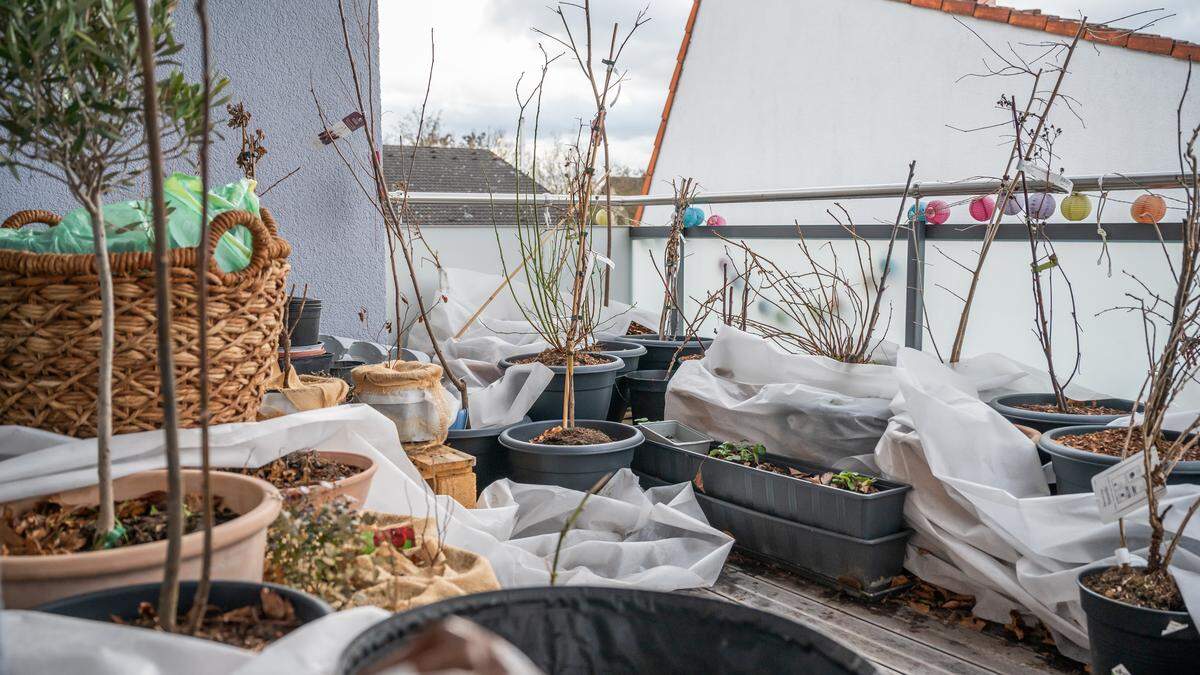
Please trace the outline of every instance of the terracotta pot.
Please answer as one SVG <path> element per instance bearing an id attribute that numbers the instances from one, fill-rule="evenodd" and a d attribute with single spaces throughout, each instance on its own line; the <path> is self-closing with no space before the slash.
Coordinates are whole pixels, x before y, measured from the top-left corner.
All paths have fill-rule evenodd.
<path id="1" fill-rule="evenodd" d="M 1036 444 L 1041 436 L 1041 432 L 1031 427 L 1019 424 L 1014 424 L 1015 427 L 1029 438 L 1032 442 Z"/>
<path id="2" fill-rule="evenodd" d="M 305 488 L 289 488 L 280 490 L 284 499 L 290 501 L 295 499 L 304 501 L 313 506 L 319 506 L 330 502 L 339 497 L 350 497 L 353 508 L 360 509 L 365 502 L 372 480 L 379 466 L 372 458 L 354 453 L 333 451 L 317 451 L 318 457 L 363 469 L 358 474 L 336 481 L 329 488 L 318 485 Z"/>
<path id="3" fill-rule="evenodd" d="M 30 608 L 62 598 L 109 588 L 161 581 L 168 542 L 163 541 L 99 551 L 43 556 L 11 556 L 0 558 L 0 587 L 5 607 L 11 609 Z M 280 493 L 267 482 L 246 476 L 214 471 L 211 475 L 213 494 L 221 497 L 224 505 L 241 515 L 233 520 L 216 526 L 213 531 L 213 578 L 259 582 L 262 578 L 268 527 L 282 510 Z M 117 500 L 134 498 L 158 490 L 166 490 L 166 470 L 156 470 L 131 475 L 114 481 L 114 495 Z M 182 544 L 181 580 L 197 579 L 200 573 L 203 533 L 195 532 L 183 536 Z M 98 489 L 93 486 L 51 495 L 68 505 L 95 505 Z M 186 492 L 199 492 L 201 488 L 201 471 L 184 470 Z M 25 510 L 46 496 L 6 504 L 17 511 Z"/>

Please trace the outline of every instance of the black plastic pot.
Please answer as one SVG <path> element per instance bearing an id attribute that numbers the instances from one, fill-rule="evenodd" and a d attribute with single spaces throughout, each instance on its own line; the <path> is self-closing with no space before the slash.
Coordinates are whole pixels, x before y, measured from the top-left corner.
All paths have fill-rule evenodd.
<path id="1" fill-rule="evenodd" d="M 635 449 L 645 441 L 641 431 L 632 426 L 604 420 L 577 419 L 576 426 L 597 429 L 607 434 L 613 441 L 609 443 L 575 446 L 546 445 L 528 442 L 546 429 L 559 425 L 561 420 L 533 422 L 515 425 L 504 430 L 498 440 L 509 451 L 510 478 L 517 483 L 548 484 L 579 490 L 588 490 L 607 474 L 630 466 Z"/>
<path id="2" fill-rule="evenodd" d="M 680 352 L 680 346 L 684 340 L 684 336 L 669 337 L 660 341 L 655 333 L 650 335 L 625 335 L 621 339 L 636 342 L 645 346 L 647 351 L 639 363 L 639 370 L 667 370 L 677 351 L 680 357 L 696 354 L 701 354 L 712 342 L 711 338 L 692 336 Z"/>
<path id="3" fill-rule="evenodd" d="M 315 356 L 300 358 L 292 358 L 291 363 L 297 374 L 311 374 L 326 373 L 330 371 L 333 365 L 333 355 L 327 352 Z"/>
<path id="4" fill-rule="evenodd" d="M 455 449 L 471 455 L 476 458 L 475 468 L 477 493 L 481 492 L 486 487 L 497 480 L 510 477 L 510 467 L 507 449 L 499 443 L 499 435 L 514 424 L 506 427 L 494 427 L 478 429 L 450 429 L 445 444 Z"/>
<path id="5" fill-rule="evenodd" d="M 907 529 L 886 536 L 870 539 L 852 537 L 762 513 L 711 497 L 697 491 L 696 497 L 711 526 L 732 535 L 736 546 L 754 555 L 765 558 L 835 588 L 846 588 L 866 597 L 878 597 L 893 590 L 893 577 L 902 574 L 907 541 L 913 532 Z M 668 481 L 638 472 L 641 484 L 645 487 L 668 485 Z"/>
<path id="6" fill-rule="evenodd" d="M 1091 673 L 1194 673 L 1200 662 L 1200 635 L 1188 612 L 1172 612 L 1139 607 L 1104 597 L 1084 585 L 1083 579 L 1100 571 L 1094 568 L 1083 571 L 1078 579 L 1081 604 L 1087 618 L 1087 628 L 1091 657 Z M 1173 632 L 1167 627 L 1183 626 Z M 1125 670 L 1116 669 L 1118 665 L 1123 665 Z"/>
<path id="7" fill-rule="evenodd" d="M 897 533 L 903 529 L 903 505 L 910 486 L 880 479 L 875 482 L 880 492 L 869 494 L 853 492 L 735 463 L 648 440 L 636 452 L 632 468 L 670 483 L 691 482 L 699 475 L 704 495 L 784 519 L 863 539 L 873 539 Z M 768 454 L 764 461 L 813 474 L 836 471 L 813 464 Z"/>
<path id="8" fill-rule="evenodd" d="M 296 346 L 307 346 L 319 344 L 319 329 L 321 309 L 321 300 L 313 298 L 293 298 L 288 302 L 286 327 L 291 337 L 291 345 Z"/>
<path id="9" fill-rule="evenodd" d="M 344 359 L 332 363 L 329 370 L 331 376 L 340 378 L 348 384 L 353 386 L 352 370 L 357 366 L 365 365 L 363 361 L 348 359 Z"/>
<path id="10" fill-rule="evenodd" d="M 616 378 L 606 420 L 617 422 L 622 421 L 629 409 L 628 389 L 622 376 L 630 372 L 637 370 L 642 356 L 647 353 L 646 347 L 633 341 L 611 340 L 605 340 L 597 343 L 601 353 L 612 355 L 622 359 L 624 365 L 616 374 Z"/>
<path id="11" fill-rule="evenodd" d="M 879 672 L 868 660 L 814 629 L 774 614 L 718 600 L 679 594 L 630 589 L 563 586 L 509 589 L 454 598 L 392 616 L 373 626 L 354 639 L 342 653 L 336 673 L 346 675 L 375 672 L 413 636 L 440 620 L 454 615 L 473 621 L 515 645 L 545 673 L 653 673 L 657 674 L 696 673 L 755 674 L 780 670 L 817 674 L 848 673 L 865 674 Z"/>
<path id="12" fill-rule="evenodd" d="M 140 602 L 157 604 L 160 583 L 147 583 L 102 590 L 65 598 L 37 607 L 37 611 L 90 620 L 109 622 L 113 616 L 128 621 L 137 617 Z M 265 587 L 271 589 L 292 603 L 297 617 L 303 625 L 333 613 L 333 608 L 321 599 L 295 589 L 271 583 L 222 580 L 213 580 L 208 603 L 226 611 L 260 603 L 260 590 Z M 197 585 L 197 581 L 182 581 L 179 592 L 179 609 L 182 614 L 190 610 Z"/>
<path id="13" fill-rule="evenodd" d="M 623 375 L 623 385 L 627 393 L 631 410 L 631 415 L 634 420 L 642 420 L 658 421 L 664 419 L 665 409 L 665 395 L 670 378 L 675 371 L 668 372 L 664 370 L 639 370 Z"/>
<path id="14" fill-rule="evenodd" d="M 1092 477 L 1121 461 L 1119 457 L 1098 454 L 1070 447 L 1058 442 L 1057 438 L 1067 435 L 1082 434 L 1107 429 L 1105 425 L 1083 425 L 1055 429 L 1042 434 L 1038 442 L 1039 449 L 1050 455 L 1056 479 L 1058 494 L 1088 493 L 1093 491 L 1091 483 Z M 1177 464 L 1168 477 L 1168 484 L 1200 484 L 1200 461 L 1184 461 Z M 1178 437 L 1177 432 L 1162 432 L 1170 441 Z"/>
<path id="15" fill-rule="evenodd" d="M 1125 415 L 1079 415 L 1059 413 L 1047 413 L 1024 409 L 1016 406 L 1022 404 L 1055 404 L 1054 394 L 1010 394 L 994 398 L 989 405 L 1014 424 L 1021 424 L 1042 432 L 1068 426 L 1089 425 L 1105 425 L 1115 419 Z M 1106 398 L 1086 402 L 1100 406 L 1133 411 L 1135 401 L 1116 398 Z"/>
<path id="16" fill-rule="evenodd" d="M 574 368 L 575 415 L 577 419 L 604 419 L 608 412 L 617 373 L 624 365 L 620 357 L 609 357 L 613 360 L 607 363 L 591 365 L 579 365 Z M 561 419 L 563 411 L 563 396 L 566 380 L 566 366 L 548 366 L 554 373 L 552 380 L 530 409 L 528 415 L 534 421 Z M 502 359 L 498 365 L 503 370 L 517 364 L 513 362 L 535 354 L 525 354 Z"/>

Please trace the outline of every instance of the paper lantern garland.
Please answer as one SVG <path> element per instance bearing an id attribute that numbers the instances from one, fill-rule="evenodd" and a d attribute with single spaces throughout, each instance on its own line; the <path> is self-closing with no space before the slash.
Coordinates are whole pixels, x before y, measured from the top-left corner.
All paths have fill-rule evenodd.
<path id="1" fill-rule="evenodd" d="M 710 216 L 706 222 L 707 225 L 711 227 L 720 227 L 726 225 L 726 220 L 720 215 L 715 214 Z"/>
<path id="2" fill-rule="evenodd" d="M 1090 199 L 1085 195 L 1077 193 L 1073 193 L 1063 199 L 1060 208 L 1063 217 L 1069 221 L 1073 221 L 1077 222 L 1085 219 L 1090 215 L 1092 208 Z"/>
<path id="3" fill-rule="evenodd" d="M 925 208 L 925 218 L 928 223 L 936 225 L 944 224 L 950 218 L 950 207 L 945 201 L 939 200 L 931 200 Z"/>
<path id="4" fill-rule="evenodd" d="M 1021 212 L 1022 208 L 1020 204 L 1015 196 L 1010 196 L 1004 203 L 1003 211 L 1005 215 L 1015 215 Z"/>
<path id="5" fill-rule="evenodd" d="M 995 212 L 995 199 L 986 195 L 973 198 L 970 202 L 968 208 L 971 217 L 978 222 L 985 222 L 990 221 Z"/>
<path id="6" fill-rule="evenodd" d="M 926 224 L 926 206 L 924 202 L 919 201 L 911 206 L 908 212 L 908 221 L 922 224 Z"/>
<path id="7" fill-rule="evenodd" d="M 685 227 L 695 227 L 700 225 L 705 222 L 705 216 L 703 211 L 697 207 L 689 207 L 684 211 L 683 218 L 683 223 Z"/>
<path id="8" fill-rule="evenodd" d="M 1155 224 L 1159 222 L 1165 217 L 1167 208 L 1165 201 L 1161 196 L 1153 194 L 1146 194 L 1138 197 L 1134 202 L 1131 208 L 1131 216 L 1135 222 L 1146 224 Z"/>

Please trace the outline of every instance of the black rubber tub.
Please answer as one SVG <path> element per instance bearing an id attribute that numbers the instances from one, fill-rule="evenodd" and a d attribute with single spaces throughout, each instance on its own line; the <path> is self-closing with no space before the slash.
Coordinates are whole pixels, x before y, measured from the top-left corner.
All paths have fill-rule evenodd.
<path id="1" fill-rule="evenodd" d="M 614 674 L 653 673 L 659 675 L 700 673 L 753 674 L 781 671 L 816 674 L 879 672 L 868 660 L 820 632 L 780 616 L 718 600 L 678 594 L 629 589 L 562 586 L 509 589 L 454 598 L 392 616 L 360 633 L 342 652 L 336 673 L 348 675 L 376 672 L 390 661 L 411 637 L 446 617 L 457 616 L 473 621 L 512 643 L 546 674 L 610 673 Z"/>
<path id="2" fill-rule="evenodd" d="M 619 357 L 609 355 L 610 363 L 579 366 L 574 367 L 575 415 L 577 419 L 603 419 L 607 416 L 617 374 L 625 365 Z M 535 421 L 562 419 L 563 394 L 566 380 L 566 366 L 549 366 L 554 373 L 552 380 L 528 412 L 529 417 Z M 515 361 L 535 354 L 524 354 L 502 359 L 498 365 L 503 370 L 515 365 Z"/>
<path id="3" fill-rule="evenodd" d="M 37 607 L 37 611 L 110 623 L 112 616 L 128 621 L 137 617 L 139 604 L 146 601 L 156 606 L 160 583 L 147 583 L 102 590 L 65 598 Z M 222 580 L 213 580 L 208 603 L 226 611 L 259 604 L 261 588 L 268 587 L 291 602 L 301 623 L 308 623 L 333 613 L 333 609 L 323 600 L 295 589 L 271 583 Z M 197 585 L 197 581 L 180 582 L 179 607 L 181 613 L 190 610 Z"/>
<path id="4" fill-rule="evenodd" d="M 699 476 L 704 495 L 784 519 L 863 539 L 873 539 L 897 533 L 903 529 L 903 507 L 909 485 L 878 479 L 875 484 L 881 491 L 869 494 L 853 492 L 731 462 L 648 440 L 635 453 L 632 469 L 664 480 L 669 483 L 692 482 Z M 763 461 L 817 475 L 833 470 L 817 465 L 768 454 Z"/>
<path id="5" fill-rule="evenodd" d="M 321 308 L 321 300 L 313 298 L 292 298 L 288 303 L 286 324 L 291 336 L 291 344 L 297 346 L 306 346 L 318 344 Z"/>
<path id="6" fill-rule="evenodd" d="M 479 429 L 450 429 L 445 445 L 471 455 L 476 459 L 475 469 L 477 493 L 481 492 L 486 487 L 497 480 L 509 477 L 511 471 L 508 456 L 508 450 L 499 443 L 499 435 L 514 424 L 503 427 L 494 427 Z"/>
<path id="7" fill-rule="evenodd" d="M 675 373 L 664 370 L 639 370 L 623 375 L 623 385 L 628 394 L 632 419 L 639 420 L 659 421 L 664 419 L 665 411 L 665 395 L 670 378 Z"/>
<path id="8" fill-rule="evenodd" d="M 680 357 L 696 354 L 701 354 L 712 342 L 712 338 L 694 337 L 690 338 L 680 352 L 680 345 L 685 340 L 683 336 L 673 337 L 661 340 L 655 334 L 649 335 L 626 335 L 620 339 L 636 342 L 645 346 L 648 352 L 640 359 L 639 370 L 667 370 L 677 351 Z"/>
<path id="9" fill-rule="evenodd" d="M 641 358 L 647 351 L 645 346 L 632 341 L 610 339 L 601 341 L 597 344 L 602 353 L 612 355 L 622 359 L 624 366 L 617 372 L 608 412 L 606 419 L 610 421 L 619 422 L 623 420 L 629 409 L 629 394 L 623 375 L 638 369 Z"/>
<path id="10" fill-rule="evenodd" d="M 990 401 L 989 405 L 1011 422 L 1029 427 L 1042 432 L 1068 426 L 1089 425 L 1105 425 L 1115 419 L 1125 415 L 1079 415 L 1059 413 L 1047 413 L 1029 410 L 1015 406 L 1022 404 L 1055 404 L 1054 394 L 1011 394 L 997 397 Z M 1134 401 L 1116 398 L 1106 398 L 1083 402 L 1092 405 L 1132 411 L 1135 405 Z"/>
<path id="11" fill-rule="evenodd" d="M 791 521 L 726 502 L 696 491 L 696 497 L 711 526 L 732 535 L 737 546 L 757 556 L 763 557 L 830 586 L 847 589 L 867 597 L 879 597 L 893 589 L 893 577 L 902 574 L 907 542 L 913 530 L 905 530 L 885 536 L 871 539 L 858 538 Z M 637 472 L 643 488 L 670 484 L 661 478 Z"/>
<path id="12" fill-rule="evenodd" d="M 1078 580 L 1081 604 L 1087 618 L 1087 630 L 1090 646 L 1092 673 L 1196 673 L 1200 663 L 1200 634 L 1188 613 L 1157 610 L 1139 607 L 1104 597 L 1084 585 L 1083 579 L 1101 570 L 1090 569 L 1082 572 Z M 1124 670 L 1117 669 L 1117 665 L 1124 665 Z"/>
<path id="13" fill-rule="evenodd" d="M 499 437 L 499 443 L 509 450 L 510 477 L 514 482 L 556 485 L 578 490 L 588 490 L 607 474 L 630 466 L 635 449 L 645 441 L 641 431 L 632 426 L 604 420 L 592 420 L 578 419 L 575 426 L 598 429 L 614 440 L 609 443 L 573 446 L 536 444 L 529 441 L 547 429 L 560 424 L 560 420 L 533 422 L 515 425 L 504 430 Z"/>
<path id="14" fill-rule="evenodd" d="M 1098 454 L 1066 446 L 1056 440 L 1061 436 L 1087 433 L 1104 430 L 1109 427 L 1101 425 L 1083 425 L 1055 429 L 1042 434 L 1038 442 L 1038 449 L 1050 455 L 1057 483 L 1058 494 L 1088 493 L 1093 491 L 1091 483 L 1092 477 L 1121 461 L 1119 457 Z M 1200 461 L 1184 461 L 1177 464 L 1168 477 L 1168 484 L 1200 484 Z M 1179 436 L 1173 432 L 1163 432 L 1164 437 L 1173 440 Z"/>

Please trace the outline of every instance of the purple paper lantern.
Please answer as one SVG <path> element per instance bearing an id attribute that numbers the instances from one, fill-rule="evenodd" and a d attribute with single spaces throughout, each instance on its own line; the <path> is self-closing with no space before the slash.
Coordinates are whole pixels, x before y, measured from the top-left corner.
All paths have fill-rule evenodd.
<path id="1" fill-rule="evenodd" d="M 714 214 L 708 218 L 707 225 L 711 227 L 720 227 L 726 225 L 726 221 L 721 215 Z"/>
<path id="2" fill-rule="evenodd" d="M 1029 215 L 1032 219 L 1039 220 L 1046 220 L 1054 214 L 1056 209 L 1056 201 L 1053 195 L 1046 193 L 1039 193 L 1028 196 Z"/>
<path id="3" fill-rule="evenodd" d="M 1015 196 L 1010 196 L 1004 203 L 1003 211 L 1005 215 L 1016 215 L 1022 211 L 1021 205 Z"/>

